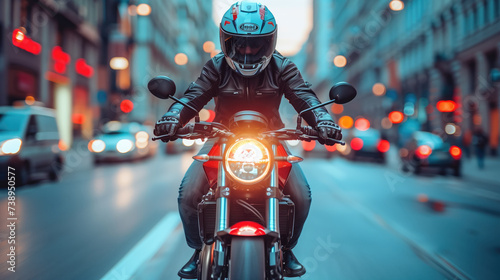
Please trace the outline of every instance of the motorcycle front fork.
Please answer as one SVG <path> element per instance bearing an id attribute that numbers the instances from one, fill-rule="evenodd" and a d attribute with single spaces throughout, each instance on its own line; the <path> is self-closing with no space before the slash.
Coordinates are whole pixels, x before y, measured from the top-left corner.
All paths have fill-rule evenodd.
<path id="1" fill-rule="evenodd" d="M 216 216 L 216 232 L 223 231 L 229 227 L 229 200 L 228 202 L 229 190 L 227 183 L 226 173 L 222 161 L 219 163 L 218 184 L 216 194 L 221 194 L 217 197 Z M 279 234 L 279 199 L 271 194 L 279 193 L 274 189 L 279 187 L 278 168 L 277 162 L 275 162 L 270 175 L 270 184 L 266 193 L 268 197 L 266 199 L 266 226 L 268 230 L 275 232 Z M 221 276 L 226 263 L 227 253 L 227 246 L 224 246 L 220 240 L 216 240 L 214 244 L 214 258 L 213 275 L 215 279 Z M 277 274 L 277 278 L 279 274 L 278 269 L 281 265 L 280 249 L 279 242 L 275 242 L 272 246 L 268 258 L 270 267 L 277 268 L 271 270 L 271 274 Z M 272 152 L 275 158 L 277 154 L 277 144 L 272 144 Z M 224 142 L 221 146 L 221 156 L 223 156 L 227 145 Z"/>

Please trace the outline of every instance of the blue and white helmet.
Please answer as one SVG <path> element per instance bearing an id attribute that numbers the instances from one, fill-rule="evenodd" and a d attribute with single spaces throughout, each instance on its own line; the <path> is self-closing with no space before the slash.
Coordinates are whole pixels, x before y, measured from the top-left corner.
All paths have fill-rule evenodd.
<path id="1" fill-rule="evenodd" d="M 266 6 L 255 2 L 241 1 L 232 5 L 230 9 L 223 16 L 220 26 L 220 43 L 227 62 L 231 68 L 240 74 L 247 77 L 256 75 L 265 69 L 269 63 L 275 50 L 277 39 L 277 26 L 273 14 L 268 10 Z"/>

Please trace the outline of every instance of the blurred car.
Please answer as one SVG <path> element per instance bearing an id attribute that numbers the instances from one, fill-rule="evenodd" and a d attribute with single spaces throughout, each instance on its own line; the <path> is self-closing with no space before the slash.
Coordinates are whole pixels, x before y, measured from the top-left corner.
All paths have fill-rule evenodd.
<path id="1" fill-rule="evenodd" d="M 3 182 L 7 181 L 7 170 L 8 166 L 15 168 L 15 174 L 16 185 L 22 185 L 27 183 L 38 175 L 48 176 L 49 180 L 55 180 L 59 179 L 63 165 L 64 160 L 61 148 L 65 149 L 60 137 L 55 116 L 55 111 L 51 109 L 35 106 L 27 106 L 23 107 L 0 107 L 0 165 L 2 169 L 0 180 Z"/>
<path id="2" fill-rule="evenodd" d="M 386 159 L 386 154 L 390 148 L 390 144 L 388 140 L 383 139 L 381 133 L 377 129 L 369 128 L 365 130 L 361 130 L 353 128 L 347 131 L 345 140 L 346 144 L 345 146 L 338 146 L 337 149 L 347 158 L 351 160 L 365 160 L 374 161 L 382 163 L 385 163 Z"/>
<path id="3" fill-rule="evenodd" d="M 103 161 L 119 161 L 140 159 L 152 156 L 156 153 L 158 144 L 152 141 L 149 132 L 152 132 L 152 127 L 145 126 L 138 123 L 123 123 L 116 121 L 111 121 L 104 125 L 102 134 L 98 135 L 88 143 L 88 148 L 94 155 L 94 161 L 97 163 Z"/>
<path id="4" fill-rule="evenodd" d="M 453 169 L 453 176 L 461 176 L 461 160 L 462 150 L 457 146 L 452 146 L 448 143 L 444 142 L 442 138 L 435 134 L 428 132 L 418 131 L 413 133 L 411 137 L 403 148 L 400 149 L 400 155 L 403 161 L 403 168 L 408 170 L 410 166 L 414 167 L 414 173 L 418 174 L 422 172 L 422 168 L 439 168 L 443 174 L 448 168 Z"/>

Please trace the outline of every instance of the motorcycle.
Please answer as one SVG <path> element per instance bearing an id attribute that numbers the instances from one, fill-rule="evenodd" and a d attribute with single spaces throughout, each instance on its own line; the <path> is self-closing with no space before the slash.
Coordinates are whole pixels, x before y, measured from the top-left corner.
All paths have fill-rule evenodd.
<path id="1" fill-rule="evenodd" d="M 292 238 L 294 221 L 294 202 L 287 196 L 283 194 L 283 189 L 293 163 L 301 162 L 302 158 L 290 154 L 283 143 L 284 140 L 314 141 L 318 139 L 318 132 L 310 126 L 302 126 L 302 115 L 309 111 L 332 103 L 343 104 L 353 100 L 357 92 L 349 83 L 341 82 L 333 86 L 329 93 L 330 101 L 323 103 L 300 112 L 297 118 L 297 127 L 293 129 L 268 130 L 266 117 L 259 112 L 251 111 L 240 111 L 231 118 L 228 128 L 223 124 L 212 122 L 202 122 L 197 114 L 194 121 L 177 130 L 176 134 L 168 139 L 217 139 L 209 153 L 196 155 L 193 159 L 202 162 L 210 187 L 198 205 L 198 217 L 200 236 L 204 243 L 198 263 L 198 279 L 205 280 L 214 279 L 247 280 L 283 279 L 282 243 Z M 161 99 L 170 98 L 199 114 L 198 111 L 174 96 L 176 89 L 174 81 L 164 76 L 157 76 L 148 83 L 148 88 L 152 94 Z M 330 145 L 337 144 L 346 145 L 342 140 L 328 139 L 326 143 Z M 153 137 L 153 140 L 167 139 L 167 135 Z"/>

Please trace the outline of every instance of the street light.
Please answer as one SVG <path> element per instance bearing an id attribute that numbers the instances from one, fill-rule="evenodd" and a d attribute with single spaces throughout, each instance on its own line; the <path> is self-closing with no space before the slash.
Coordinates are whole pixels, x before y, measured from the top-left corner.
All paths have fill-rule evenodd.
<path id="1" fill-rule="evenodd" d="M 207 41 L 203 44 L 203 48 L 204 52 L 209 53 L 210 53 L 215 50 L 215 44 L 211 41 Z"/>
<path id="2" fill-rule="evenodd" d="M 375 96 L 383 96 L 386 92 L 386 87 L 381 83 L 375 83 L 372 88 L 372 91 Z"/>
<path id="3" fill-rule="evenodd" d="M 404 9 L 404 3 L 402 1 L 398 0 L 392 0 L 389 5 L 390 9 L 394 11 L 400 11 Z"/>
<path id="4" fill-rule="evenodd" d="M 127 59 L 124 57 L 113 57 L 110 61 L 110 67 L 114 70 L 123 70 L 127 68 L 128 68 L 129 63 Z"/>
<path id="5" fill-rule="evenodd" d="M 345 67 L 347 62 L 346 57 L 341 55 L 337 55 L 334 59 L 334 61 L 333 61 L 335 66 L 340 68 Z"/>
<path id="6" fill-rule="evenodd" d="M 141 16 L 148 16 L 151 12 L 151 8 L 148 4 L 142 3 L 137 6 L 137 14 Z"/>
<path id="7" fill-rule="evenodd" d="M 183 65 L 187 64 L 188 60 L 188 58 L 186 54 L 182 53 L 179 53 L 175 55 L 174 59 L 175 63 L 179 65 Z"/>

